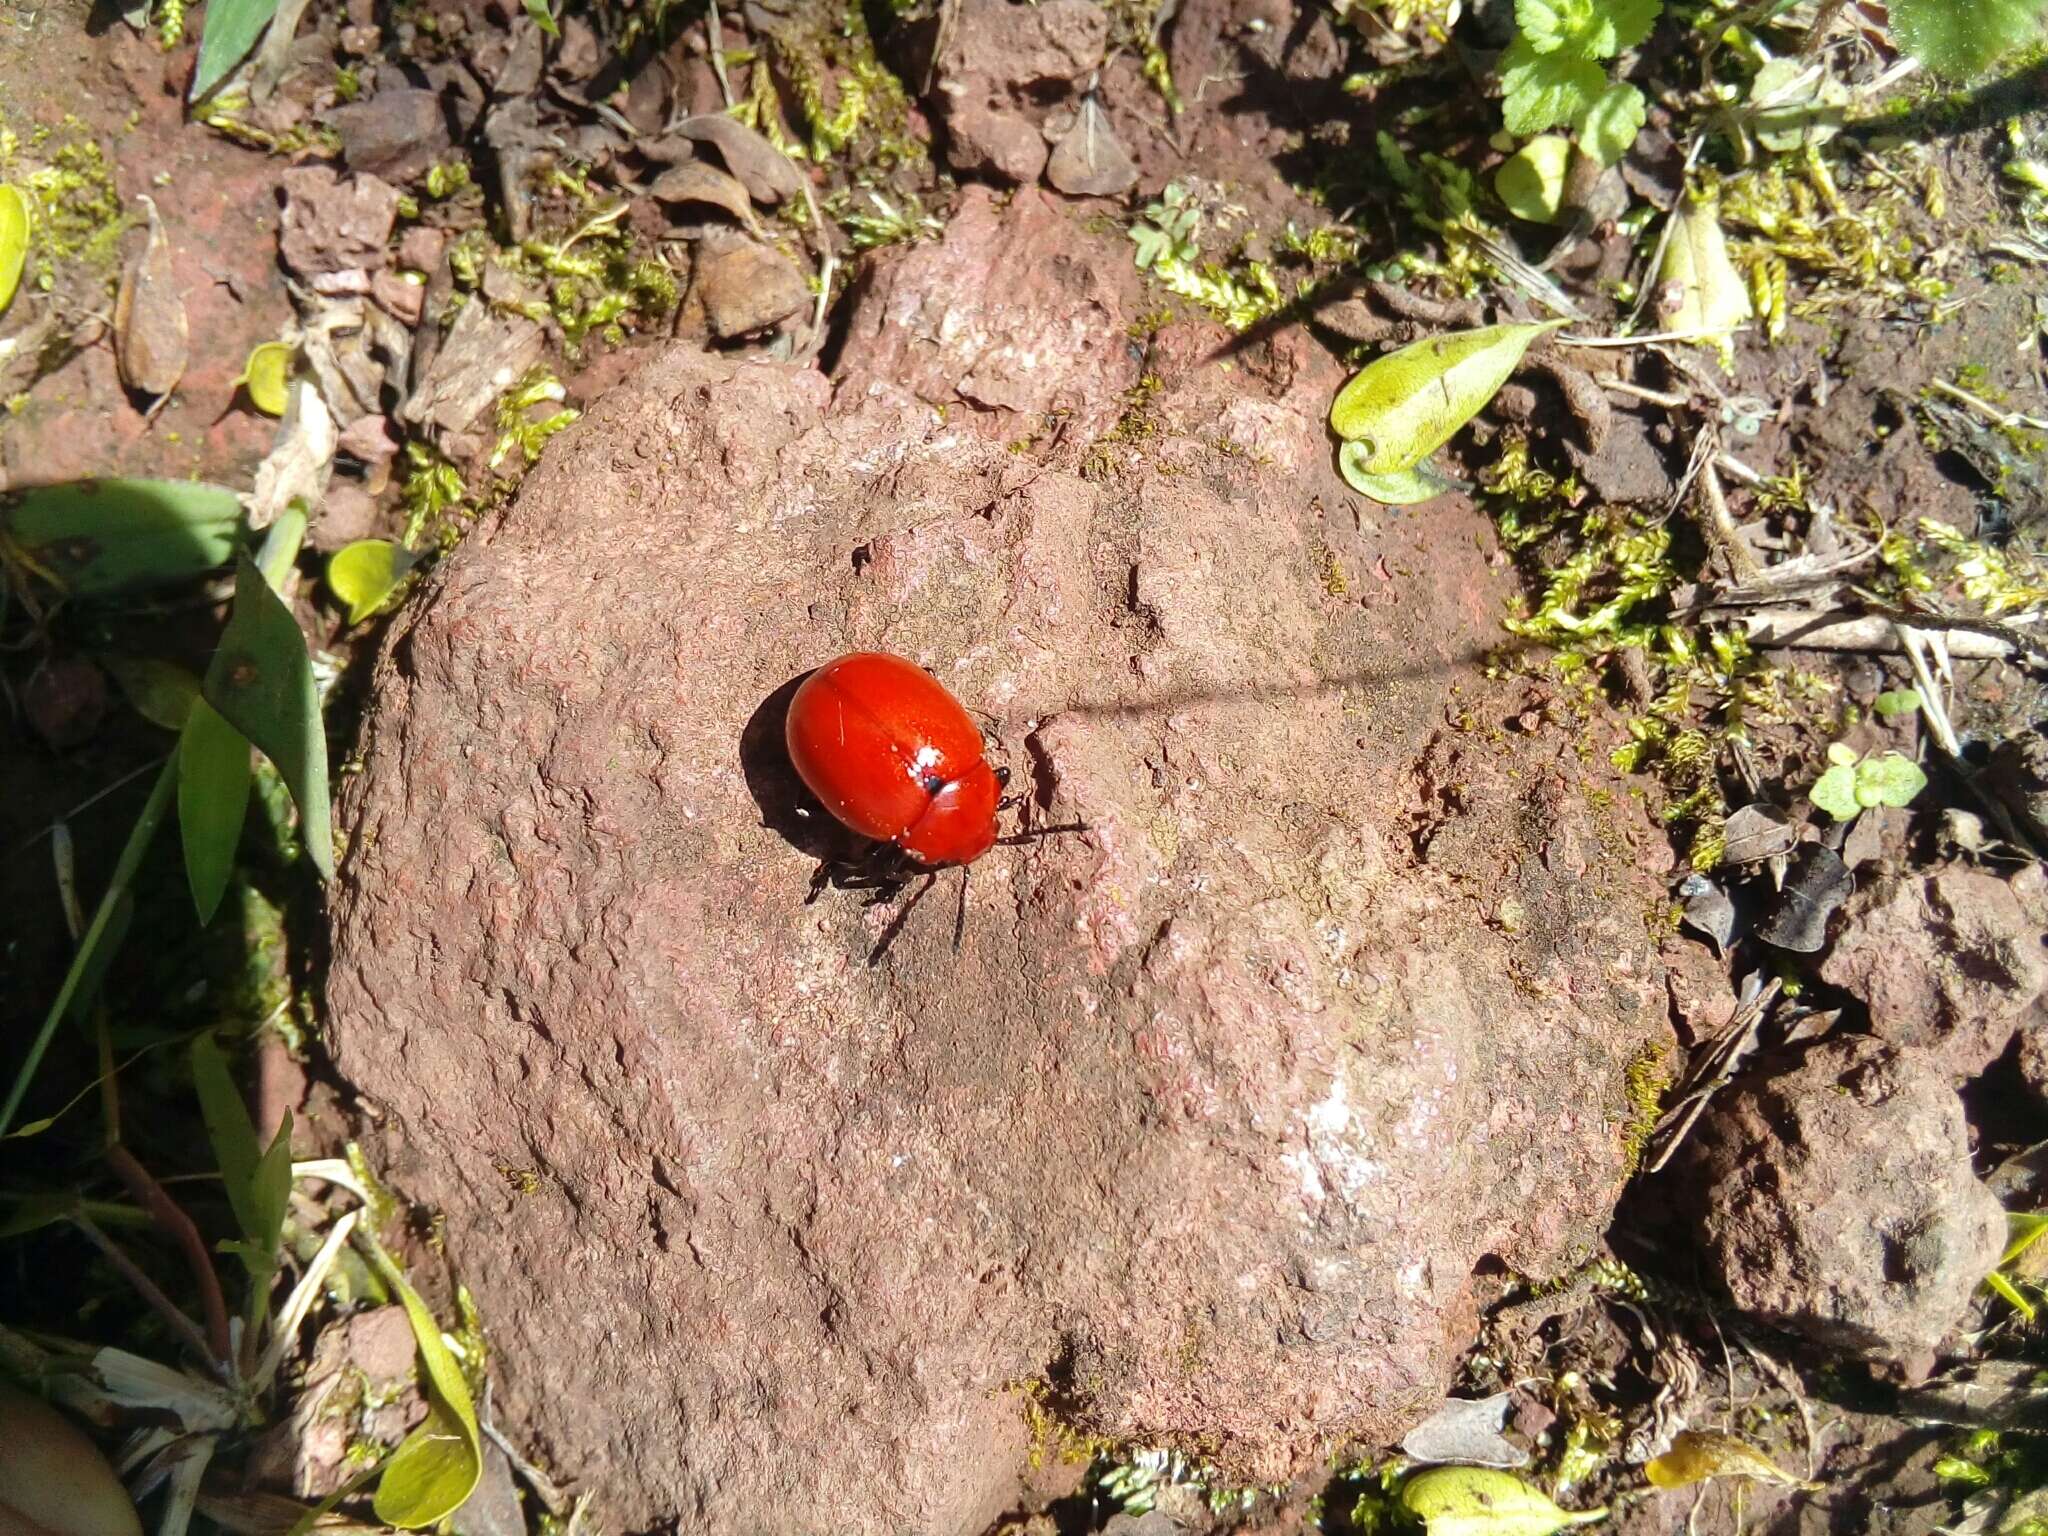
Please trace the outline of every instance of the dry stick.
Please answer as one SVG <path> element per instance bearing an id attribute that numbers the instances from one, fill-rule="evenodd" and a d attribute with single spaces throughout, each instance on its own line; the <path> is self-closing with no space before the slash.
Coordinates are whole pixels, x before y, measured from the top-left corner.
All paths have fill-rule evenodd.
<path id="1" fill-rule="evenodd" d="M 220 1359 L 214 1356 L 196 1324 L 174 1304 L 83 1211 L 71 1211 L 67 1217 L 102 1252 L 152 1309 L 156 1311 L 190 1349 L 219 1373 L 224 1371 Z"/>
<path id="2" fill-rule="evenodd" d="M 149 1211 L 159 1227 L 178 1242 L 199 1290 L 211 1353 L 208 1357 L 218 1371 L 228 1373 L 231 1350 L 229 1330 L 223 1296 L 204 1241 L 189 1217 L 126 1148 L 117 1144 L 106 1149 L 107 1161 L 140 1204 Z"/>
<path id="3" fill-rule="evenodd" d="M 707 22 L 707 42 L 711 66 L 720 89 L 726 109 L 730 111 L 736 103 L 726 69 L 721 17 L 717 0 L 709 0 Z"/>

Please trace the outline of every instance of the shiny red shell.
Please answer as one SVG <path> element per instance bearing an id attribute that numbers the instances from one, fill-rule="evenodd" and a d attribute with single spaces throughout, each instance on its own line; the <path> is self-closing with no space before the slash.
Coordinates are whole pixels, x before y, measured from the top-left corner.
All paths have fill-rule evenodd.
<path id="1" fill-rule="evenodd" d="M 806 678 L 791 700 L 786 723 L 787 752 L 800 778 L 833 815 L 862 836 L 891 843 L 923 865 L 971 864 L 994 845 L 1001 785 L 985 758 L 983 736 L 960 703 L 931 675 L 908 660 L 888 653 L 858 652 L 830 661 Z"/>

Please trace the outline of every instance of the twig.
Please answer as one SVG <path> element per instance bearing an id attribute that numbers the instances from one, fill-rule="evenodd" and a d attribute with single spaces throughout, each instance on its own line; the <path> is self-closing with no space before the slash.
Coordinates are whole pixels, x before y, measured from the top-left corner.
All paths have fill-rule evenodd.
<path id="1" fill-rule="evenodd" d="M 1748 613 L 1741 618 L 1747 640 L 1758 648 L 1873 653 L 1901 653 L 1909 649 L 1900 638 L 1896 621 L 1880 613 L 1846 617 L 1838 611 L 1777 609 Z M 1969 660 L 2002 660 L 2013 655 L 2013 647 L 2005 640 L 1966 633 L 1958 637 L 1952 648 L 1954 656 Z"/>
<path id="2" fill-rule="evenodd" d="M 1858 593 L 1867 611 L 1892 622 L 1918 629 L 1959 632 L 2001 642 L 2006 649 L 1995 654 L 2008 654 L 2014 650 L 2048 661 L 2048 642 L 2015 624 L 1977 615 L 1963 615 L 1902 609 Z M 1971 659 L 1979 653 L 1959 645 L 1952 639 L 1949 646 L 1955 655 Z"/>
<path id="3" fill-rule="evenodd" d="M 1929 387 L 1977 411 L 1998 427 L 2004 429 L 2025 429 L 2035 431 L 2048 431 L 2048 420 L 2016 412 L 2003 412 L 1995 405 L 1958 386 L 1937 378 L 1929 380 Z"/>
<path id="4" fill-rule="evenodd" d="M 1659 405 L 1667 409 L 1679 409 L 1690 403 L 1690 396 L 1656 390 L 1617 379 L 1596 376 L 1596 382 L 1603 389 L 1627 395 Z"/>
<path id="5" fill-rule="evenodd" d="M 1761 572 L 1762 568 L 1731 515 L 1713 462 L 1710 456 L 1700 467 L 1699 486 L 1707 513 L 1700 521 L 1709 541 L 1716 546 L 1727 564 L 1732 578 L 1738 583 L 1752 582 Z"/>
<path id="6" fill-rule="evenodd" d="M 214 1355 L 197 1325 L 171 1301 L 139 1267 L 83 1212 L 74 1210 L 66 1216 L 109 1260 L 151 1308 L 156 1311 L 193 1353 L 206 1362 L 218 1373 L 225 1374 L 223 1359 Z"/>
<path id="7" fill-rule="evenodd" d="M 223 1296 L 204 1241 L 187 1214 L 124 1146 L 116 1144 L 106 1149 L 106 1160 L 136 1199 L 151 1214 L 159 1228 L 178 1242 L 197 1286 L 205 1316 L 207 1341 L 213 1351 L 208 1357 L 224 1375 L 230 1370 L 231 1344 Z"/>
<path id="8" fill-rule="evenodd" d="M 726 109 L 730 111 L 736 103 L 727 74 L 720 8 L 716 0 L 709 0 L 707 20 L 707 41 L 710 63 L 720 89 Z"/>
<path id="9" fill-rule="evenodd" d="M 1645 1173 L 1659 1173 L 1680 1147 L 1716 1092 L 1733 1078 L 1735 1069 L 1753 1047 L 1757 1031 L 1781 989 L 1781 980 L 1773 976 L 1751 1000 L 1741 1006 L 1719 1036 L 1711 1044 L 1703 1061 L 1688 1077 L 1689 1089 L 1664 1115 L 1653 1132 L 1653 1141 L 1662 1141 L 1661 1148 L 1645 1166 Z"/>

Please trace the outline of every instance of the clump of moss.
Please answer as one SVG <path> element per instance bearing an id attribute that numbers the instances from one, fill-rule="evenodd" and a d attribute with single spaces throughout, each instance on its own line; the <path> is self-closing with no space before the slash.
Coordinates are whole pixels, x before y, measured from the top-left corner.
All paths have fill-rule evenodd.
<path id="1" fill-rule="evenodd" d="M 52 292 L 60 286 L 67 268 L 76 268 L 88 284 L 112 286 L 118 277 L 121 239 L 130 222 L 115 184 L 108 155 L 79 118 L 67 115 L 57 126 L 38 125 L 24 143 L 12 129 L 0 124 L 0 175 L 24 189 L 35 204 L 27 282 L 40 292 Z"/>
<path id="2" fill-rule="evenodd" d="M 1078 1466 L 1109 1457 L 1116 1451 L 1115 1443 L 1106 1437 L 1085 1431 L 1071 1424 L 1056 1406 L 1052 1387 L 1040 1377 L 1011 1384 L 1006 1390 L 1017 1394 L 1029 1438 L 1029 1466 L 1035 1471 L 1050 1462 L 1062 1465 Z"/>
<path id="3" fill-rule="evenodd" d="M 1624 1095 L 1627 1108 L 1621 1131 L 1626 1172 L 1631 1175 L 1637 1170 L 1662 1111 L 1663 1097 L 1671 1082 L 1667 1050 L 1657 1043 L 1649 1042 L 1638 1048 L 1624 1068 Z"/>

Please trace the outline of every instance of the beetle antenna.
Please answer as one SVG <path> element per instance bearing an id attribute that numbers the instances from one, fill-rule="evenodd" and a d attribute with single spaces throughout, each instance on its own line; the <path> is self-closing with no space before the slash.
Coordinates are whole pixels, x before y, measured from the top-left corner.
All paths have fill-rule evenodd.
<path id="1" fill-rule="evenodd" d="M 877 966 L 905 926 L 912 910 L 923 896 L 931 890 L 937 879 L 938 870 L 927 871 L 924 881 L 905 900 L 878 940 L 868 959 L 870 968 Z"/>
<path id="2" fill-rule="evenodd" d="M 961 868 L 961 882 L 958 901 L 953 947 L 956 954 L 961 950 L 966 917 L 968 884 L 971 872 L 971 866 L 963 864 Z"/>

